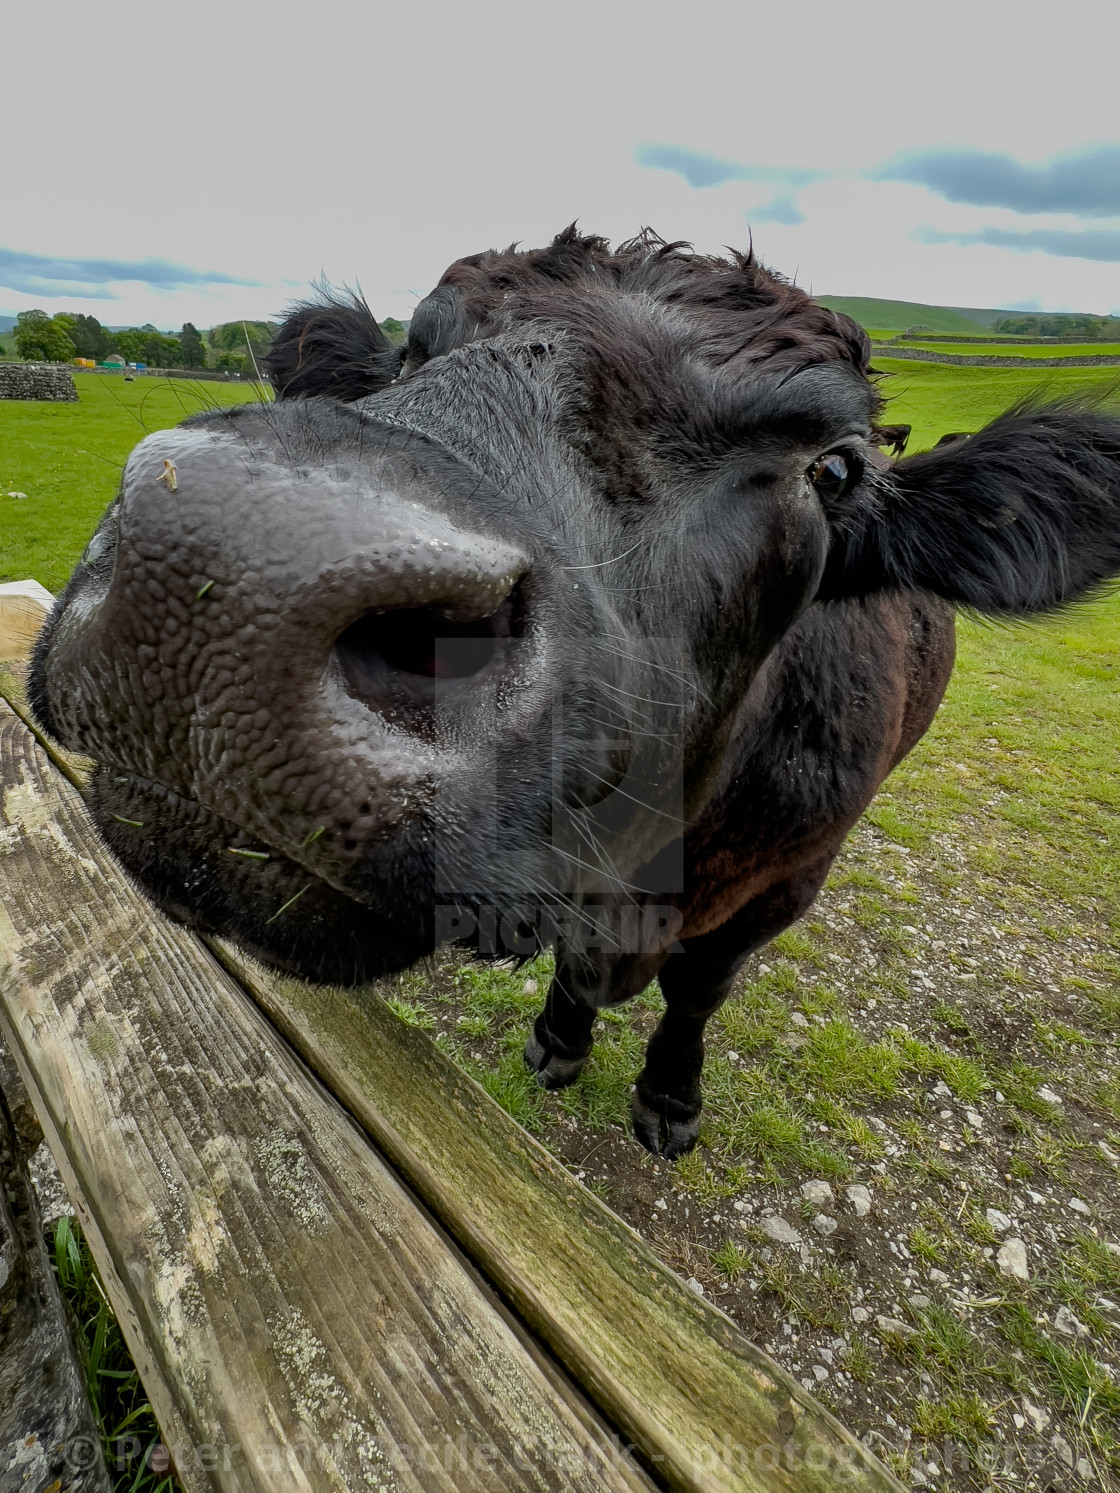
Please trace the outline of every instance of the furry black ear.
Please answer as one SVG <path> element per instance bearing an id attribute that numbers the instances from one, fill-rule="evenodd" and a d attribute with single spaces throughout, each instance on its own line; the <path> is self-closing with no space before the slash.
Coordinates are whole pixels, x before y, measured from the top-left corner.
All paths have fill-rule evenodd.
<path id="1" fill-rule="evenodd" d="M 285 318 L 265 359 L 266 369 L 281 399 L 326 395 L 349 403 L 384 388 L 398 376 L 403 358 L 403 349 L 390 343 L 361 295 L 323 288 L 320 301 L 299 305 Z"/>
<path id="2" fill-rule="evenodd" d="M 1120 417 L 1069 401 L 1047 405 L 1019 403 L 976 434 L 899 462 L 880 478 L 872 473 L 847 506 L 841 501 L 830 516 L 834 535 L 819 595 L 822 600 L 856 596 L 887 587 L 926 590 L 983 613 L 1023 615 L 1055 608 L 1120 575 Z"/>

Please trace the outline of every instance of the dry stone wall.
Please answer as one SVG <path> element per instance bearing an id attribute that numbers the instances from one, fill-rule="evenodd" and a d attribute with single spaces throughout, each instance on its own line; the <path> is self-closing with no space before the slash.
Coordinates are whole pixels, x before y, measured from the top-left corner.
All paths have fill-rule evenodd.
<path id="1" fill-rule="evenodd" d="M 1027 357 L 1008 355 L 980 355 L 974 356 L 910 348 L 880 343 L 872 343 L 872 355 L 886 358 L 948 364 L 960 367 L 995 368 L 1023 368 L 1036 369 L 1072 367 L 1120 366 L 1120 355 L 1077 355 L 1062 357 Z"/>
<path id="2" fill-rule="evenodd" d="M 51 401 L 58 402 L 78 400 L 71 367 L 63 364 L 51 364 L 0 362 L 0 399 Z"/>

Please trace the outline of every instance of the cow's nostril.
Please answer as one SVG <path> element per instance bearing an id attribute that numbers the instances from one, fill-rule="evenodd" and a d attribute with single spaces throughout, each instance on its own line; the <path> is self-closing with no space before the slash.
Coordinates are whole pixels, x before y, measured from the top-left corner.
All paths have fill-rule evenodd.
<path id="1" fill-rule="evenodd" d="M 478 624 L 453 624 L 433 613 L 424 610 L 417 612 L 397 613 L 373 619 L 364 630 L 360 646 L 380 656 L 388 666 L 404 673 L 438 679 L 466 677 L 478 673 L 493 657 L 496 639 L 491 631 L 481 629 Z"/>
<path id="2" fill-rule="evenodd" d="M 519 584 L 490 615 L 465 621 L 453 620 L 436 608 L 397 609 L 364 615 L 337 640 L 336 653 L 352 692 L 376 707 L 398 701 L 410 693 L 428 698 L 439 683 L 474 678 L 502 656 L 512 641 L 524 630 L 524 602 Z"/>

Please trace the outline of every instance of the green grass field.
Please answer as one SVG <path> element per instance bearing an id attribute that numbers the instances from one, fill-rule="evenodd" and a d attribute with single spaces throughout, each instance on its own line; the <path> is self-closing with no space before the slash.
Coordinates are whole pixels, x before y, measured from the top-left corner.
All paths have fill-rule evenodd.
<path id="1" fill-rule="evenodd" d="M 913 428 L 908 449 L 911 454 L 931 447 L 942 434 L 951 431 L 974 431 L 1018 400 L 1034 395 L 1062 398 L 1082 392 L 1094 398 L 1120 387 L 1120 368 L 1047 368 L 1035 372 L 1028 368 L 990 369 L 917 362 L 875 355 L 873 366 L 886 375 L 879 387 L 887 401 L 886 420 L 910 423 Z"/>
<path id="2" fill-rule="evenodd" d="M 253 385 L 207 381 L 137 379 L 129 384 L 117 376 L 75 372 L 79 403 L 0 401 L 0 581 L 34 578 L 54 592 L 62 587 L 104 510 L 116 493 L 123 465 L 132 447 L 148 433 L 176 425 L 188 415 L 207 408 L 244 402 L 260 397 Z M 12 498 L 13 491 L 27 496 Z"/>

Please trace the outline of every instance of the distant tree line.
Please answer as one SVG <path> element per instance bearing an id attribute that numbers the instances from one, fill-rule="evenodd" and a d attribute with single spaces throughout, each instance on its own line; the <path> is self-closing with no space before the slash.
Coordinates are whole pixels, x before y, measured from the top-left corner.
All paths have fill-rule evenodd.
<path id="1" fill-rule="evenodd" d="M 178 335 L 162 333 L 151 324 L 111 332 L 95 318 L 79 313 L 58 313 L 52 317 L 37 309 L 19 313 L 12 335 L 19 358 L 29 361 L 67 362 L 80 357 L 101 363 L 115 353 L 129 363 L 143 363 L 150 367 L 205 370 L 209 368 L 252 373 L 254 365 L 260 366 L 276 329 L 268 322 L 232 322 L 211 329 L 204 338 L 193 323 L 184 323 Z"/>
<path id="2" fill-rule="evenodd" d="M 262 367 L 277 326 L 268 321 L 234 321 L 212 328 L 203 335 L 191 322 L 184 323 L 178 335 L 162 333 L 151 324 L 111 332 L 94 317 L 78 313 L 58 313 L 52 317 L 37 309 L 19 313 L 12 335 L 19 358 L 29 361 L 66 362 L 82 357 L 100 364 L 115 353 L 129 363 L 141 363 L 155 368 L 213 369 L 252 374 Z M 391 342 L 403 342 L 407 334 L 404 324 L 390 317 L 380 324 Z"/>
<path id="3" fill-rule="evenodd" d="M 1079 337 L 1087 341 L 1110 340 L 1120 338 L 1120 318 L 1069 313 L 1027 314 L 1003 318 L 995 323 L 993 330 L 1003 334 L 1049 337 Z"/>

